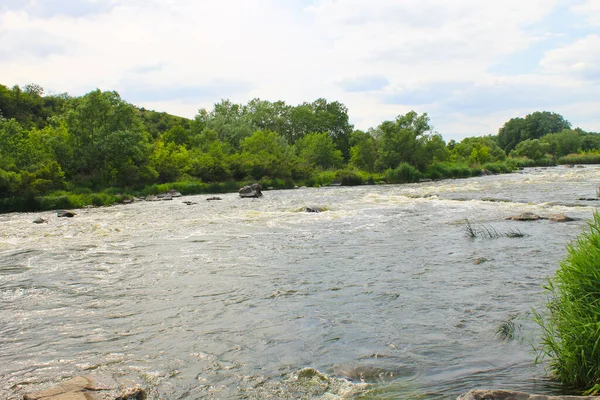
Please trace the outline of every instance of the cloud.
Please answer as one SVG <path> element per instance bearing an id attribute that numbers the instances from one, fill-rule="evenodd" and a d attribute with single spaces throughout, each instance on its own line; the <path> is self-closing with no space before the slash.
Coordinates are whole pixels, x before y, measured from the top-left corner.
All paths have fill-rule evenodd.
<path id="1" fill-rule="evenodd" d="M 120 86 L 121 96 L 132 102 L 141 102 L 145 101 L 152 102 L 178 101 L 182 103 L 198 103 L 206 101 L 212 101 L 218 99 L 227 98 L 234 93 L 245 92 L 249 92 L 251 88 L 250 84 L 243 82 L 212 82 L 202 85 L 186 86 L 148 86 L 130 85 L 126 83 Z"/>
<path id="2" fill-rule="evenodd" d="M 24 12 L 33 17 L 40 18 L 50 18 L 58 16 L 66 16 L 76 18 L 109 12 L 115 5 L 113 1 L 105 0 L 3 0 L 3 4 L 0 7 L 0 12 L 13 11 Z"/>
<path id="3" fill-rule="evenodd" d="M 600 36 L 594 34 L 578 40 L 570 44 L 547 52 L 540 63 L 545 73 L 565 75 L 577 77 L 583 80 L 594 81 L 600 83 Z"/>
<path id="4" fill-rule="evenodd" d="M 389 84 L 389 80 L 385 76 L 377 75 L 366 75 L 362 76 L 354 77 L 344 79 L 337 82 L 342 89 L 347 92 L 362 92 L 375 91 L 380 90 L 384 88 Z"/>
<path id="5" fill-rule="evenodd" d="M 431 104 L 443 101 L 451 97 L 457 93 L 463 92 L 470 89 L 474 83 L 466 82 L 429 82 L 431 83 L 420 85 L 417 87 L 405 89 L 397 90 L 384 96 L 384 102 L 391 104 L 409 104 L 420 105 Z"/>
<path id="6" fill-rule="evenodd" d="M 46 58 L 55 55 L 66 54 L 73 45 L 71 41 L 51 34 L 42 30 L 17 30 L 6 32 L 0 31 L 0 60 L 7 62 L 14 60 L 32 60 Z"/>

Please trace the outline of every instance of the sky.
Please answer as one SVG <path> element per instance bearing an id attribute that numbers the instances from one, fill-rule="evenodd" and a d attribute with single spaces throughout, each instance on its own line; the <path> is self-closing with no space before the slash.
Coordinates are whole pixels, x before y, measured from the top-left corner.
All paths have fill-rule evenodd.
<path id="1" fill-rule="evenodd" d="M 146 108 L 191 118 L 202 108 L 210 109 L 223 98 L 242 104 L 254 98 L 296 105 L 321 98 L 346 104 L 354 127 L 365 130 L 412 110 L 429 115 L 433 128 L 447 140 L 496 133 L 507 120 L 537 111 L 559 112 L 576 127 L 600 133 L 600 0 L 177 0 L 1 0 L 0 5 L 0 83 L 6 86 L 40 84 L 48 93 L 80 96 L 97 88 L 117 91 L 125 101 Z"/>

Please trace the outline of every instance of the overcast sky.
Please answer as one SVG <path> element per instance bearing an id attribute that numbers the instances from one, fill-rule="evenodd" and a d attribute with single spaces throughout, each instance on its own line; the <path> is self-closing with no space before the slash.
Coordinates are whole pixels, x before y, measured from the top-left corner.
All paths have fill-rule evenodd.
<path id="1" fill-rule="evenodd" d="M 0 0 L 0 85 L 38 83 L 49 93 L 67 93 L 77 96 L 98 88 L 118 91 L 124 100 L 143 107 L 189 117 L 225 98 L 242 104 L 256 97 L 271 101 L 282 100 L 292 105 L 321 98 L 344 103 L 356 128 L 367 129 L 412 109 L 429 114 L 433 127 L 447 140 L 494 133 L 510 118 L 544 110 L 560 113 L 574 125 L 590 131 L 600 131 L 600 0 L 187 0 Z"/>

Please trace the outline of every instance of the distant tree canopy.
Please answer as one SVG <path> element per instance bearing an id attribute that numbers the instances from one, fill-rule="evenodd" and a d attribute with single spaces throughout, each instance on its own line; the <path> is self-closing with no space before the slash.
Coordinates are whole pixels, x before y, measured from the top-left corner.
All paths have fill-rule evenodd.
<path id="1" fill-rule="evenodd" d="M 349 120 L 348 109 L 342 103 L 321 98 L 294 106 L 281 101 L 251 100 L 246 104 L 237 104 L 225 99 L 215 104 L 212 110 L 200 109 L 193 120 L 135 107 L 123 100 L 117 92 L 96 90 L 79 97 L 45 94 L 42 86 L 31 84 L 21 88 L 0 85 L 0 199 L 15 196 L 36 196 L 54 191 L 78 188 L 97 190 L 108 187 L 131 188 L 190 179 L 213 183 L 234 180 L 280 179 L 289 182 L 308 179 L 326 170 L 344 171 L 339 176 L 356 181 L 356 171 L 388 177 L 395 182 L 411 181 L 432 170 L 436 178 L 449 163 L 460 165 L 459 172 L 487 164 L 507 161 L 507 152 L 512 157 L 525 157 L 533 161 L 553 159 L 582 151 L 597 151 L 600 147 L 600 134 L 573 128 L 560 114 L 544 111 L 507 121 L 494 136 L 470 137 L 446 144 L 441 135 L 432 129 L 428 115 L 411 111 L 365 131 L 355 130 Z"/>
<path id="2" fill-rule="evenodd" d="M 545 135 L 560 132 L 566 129 L 570 129 L 571 125 L 564 117 L 556 113 L 544 111 L 545 112 L 535 112 L 526 116 L 525 118 L 513 118 L 504 124 L 498 133 L 498 144 L 508 153 L 515 148 L 519 142 L 529 139 L 538 139 Z"/>

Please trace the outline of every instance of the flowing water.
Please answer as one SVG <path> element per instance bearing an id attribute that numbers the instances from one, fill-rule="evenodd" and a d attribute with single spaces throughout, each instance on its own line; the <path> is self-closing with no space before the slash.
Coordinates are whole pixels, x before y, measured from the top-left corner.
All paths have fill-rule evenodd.
<path id="1" fill-rule="evenodd" d="M 184 197 L 198 204 L 184 205 L 181 199 L 80 210 L 75 218 L 58 218 L 50 212 L 0 215 L 0 398 L 14 399 L 74 375 L 97 373 L 134 379 L 147 388 L 151 399 L 245 398 L 394 398 L 451 399 L 473 388 L 506 388 L 550 394 L 561 390 L 546 378 L 544 367 L 535 364 L 531 344 L 539 333 L 531 318 L 531 308 L 541 309 L 546 299 L 541 285 L 553 274 L 569 243 L 580 234 L 600 202 L 593 199 L 600 184 L 600 166 L 529 169 L 513 174 L 405 185 L 313 188 L 265 192 L 262 199 L 242 199 L 236 194 L 221 195 L 222 201 L 206 201 L 207 196 Z M 529 211 L 542 215 L 562 213 L 579 220 L 562 224 L 546 220 L 523 222 L 503 220 L 507 216 Z M 474 238 L 467 236 L 466 219 L 481 236 Z M 322 213 L 301 212 L 305 206 L 323 207 Z M 32 224 L 39 215 L 49 219 L 48 224 Z"/>

